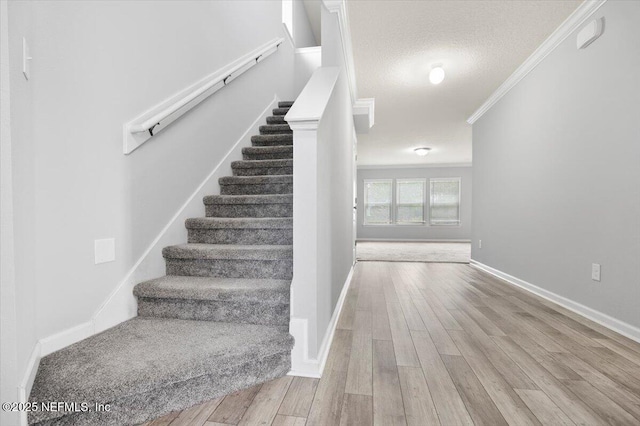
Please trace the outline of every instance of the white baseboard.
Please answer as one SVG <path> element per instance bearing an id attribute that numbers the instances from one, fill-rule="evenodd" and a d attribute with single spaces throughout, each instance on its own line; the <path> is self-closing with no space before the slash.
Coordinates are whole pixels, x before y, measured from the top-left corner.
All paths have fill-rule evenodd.
<path id="1" fill-rule="evenodd" d="M 406 239 L 384 238 L 357 238 L 355 242 L 423 242 L 446 243 L 469 243 L 472 241 L 469 239 Z"/>
<path id="2" fill-rule="evenodd" d="M 296 318 L 292 317 L 290 321 L 290 332 L 294 337 L 296 342 L 292 354 L 292 369 L 288 374 L 292 376 L 298 376 L 316 378 L 321 378 L 324 369 L 339 317 L 343 308 L 344 302 L 352 281 L 355 265 L 354 263 L 351 268 L 346 279 L 327 329 L 316 358 L 309 357 L 308 352 L 308 321 L 304 318 Z"/>
<path id="3" fill-rule="evenodd" d="M 542 288 L 472 259 L 471 258 L 470 265 L 475 267 L 497 277 L 510 284 L 514 285 L 548 300 L 614 331 L 635 341 L 640 342 L 640 328 L 634 326 L 619 320 L 608 315 L 550 291 Z"/>
<path id="4" fill-rule="evenodd" d="M 28 401 L 28 397 L 35 379 L 37 369 L 41 356 L 41 343 L 37 342 L 29 358 L 24 376 L 18 387 L 18 403 L 24 403 Z M 28 426 L 27 410 L 24 410 L 19 412 L 19 422 L 20 426 Z"/>
<path id="5" fill-rule="evenodd" d="M 162 249 L 166 246 L 186 242 L 185 220 L 190 217 L 202 216 L 203 207 L 202 200 L 205 195 L 219 193 L 218 178 L 231 174 L 231 162 L 242 159 L 242 148 L 250 145 L 251 136 L 257 133 L 259 127 L 271 113 L 279 100 L 276 95 L 274 98 L 203 181 L 168 222 L 117 286 L 111 293 L 89 321 L 39 340 L 34 349 L 19 389 L 19 394 L 26 399 L 30 393 L 40 360 L 44 356 L 98 333 L 136 316 L 137 312 L 137 303 L 133 293 L 133 287 L 139 282 L 164 274 L 165 267 Z"/>

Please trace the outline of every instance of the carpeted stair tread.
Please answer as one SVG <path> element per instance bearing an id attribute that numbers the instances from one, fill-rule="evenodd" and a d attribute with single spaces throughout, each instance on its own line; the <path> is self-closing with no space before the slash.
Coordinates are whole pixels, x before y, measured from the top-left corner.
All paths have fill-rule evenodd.
<path id="1" fill-rule="evenodd" d="M 137 284 L 134 288 L 135 297 L 205 300 L 252 302 L 275 304 L 289 304 L 289 295 L 291 282 L 287 280 L 204 277 L 172 276 L 165 276 Z"/>
<path id="2" fill-rule="evenodd" d="M 288 146 L 276 146 L 254 147 L 247 147 L 242 149 L 243 159 L 247 160 L 276 159 L 293 159 L 293 145 Z"/>
<path id="3" fill-rule="evenodd" d="M 283 116 L 287 114 L 290 108 L 291 107 L 279 107 L 272 110 L 272 114 L 275 116 L 281 115 Z"/>
<path id="4" fill-rule="evenodd" d="M 240 260 L 287 260 L 292 259 L 293 253 L 292 245 L 233 245 L 190 243 L 185 244 L 170 246 L 163 248 L 162 252 L 165 259 L 191 259 L 206 260 L 217 259 Z"/>
<path id="5" fill-rule="evenodd" d="M 276 146 L 293 145 L 293 133 L 288 133 L 286 134 L 268 134 L 254 135 L 250 138 L 253 146 Z"/>
<path id="6" fill-rule="evenodd" d="M 293 167 L 293 159 L 269 159 L 267 160 L 245 160 L 233 161 L 231 165 L 232 169 L 251 168 L 264 168 L 287 167 Z"/>
<path id="7" fill-rule="evenodd" d="M 180 383 L 202 376 L 216 376 L 248 361 L 290 351 L 293 345 L 293 338 L 285 331 L 277 327 L 243 324 L 138 317 L 124 322 L 112 328 L 49 355 L 41 360 L 31 396 L 32 401 L 98 402 L 107 403 L 132 398 L 141 393 L 170 389 Z M 62 417 L 66 412 L 30 412 L 30 423 Z M 145 414 L 146 406 L 141 404 L 135 413 L 129 413 L 133 417 L 151 416 L 142 421 L 164 413 L 156 412 Z M 193 405 L 209 395 L 191 395 Z M 123 419 L 108 424 L 132 424 Z M 115 411 L 111 416 L 126 416 L 127 413 Z"/>
<path id="8" fill-rule="evenodd" d="M 268 124 L 266 125 L 261 125 L 259 128 L 260 134 L 283 134 L 292 133 L 292 129 L 290 128 L 288 124 Z"/>
<path id="9" fill-rule="evenodd" d="M 222 185 L 251 185 L 272 184 L 276 184 L 280 183 L 285 184 L 291 184 L 293 181 L 293 175 L 275 175 L 273 176 L 227 176 L 219 178 L 219 183 Z"/>
<path id="10" fill-rule="evenodd" d="M 293 222 L 292 218 L 213 218 L 202 217 L 187 219 L 186 224 L 187 229 L 293 229 Z"/>
<path id="11" fill-rule="evenodd" d="M 239 204 L 293 204 L 293 194 L 258 194 L 256 195 L 213 195 L 205 196 L 203 200 L 205 205 L 222 204 L 232 204 L 230 205 Z"/>
<path id="12" fill-rule="evenodd" d="M 278 107 L 281 108 L 290 108 L 294 103 L 294 101 L 279 101 L 278 103 Z"/>

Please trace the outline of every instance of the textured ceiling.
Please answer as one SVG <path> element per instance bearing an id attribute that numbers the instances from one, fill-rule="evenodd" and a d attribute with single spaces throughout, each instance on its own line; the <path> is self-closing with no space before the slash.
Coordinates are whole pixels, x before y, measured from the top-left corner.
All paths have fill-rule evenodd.
<path id="1" fill-rule="evenodd" d="M 566 0 L 424 1 L 347 0 L 358 88 L 359 98 L 375 98 L 375 124 L 368 134 L 358 136 L 358 165 L 384 165 L 470 163 L 472 159 L 471 126 L 465 121 L 491 94 L 575 9 L 582 1 Z M 428 73 L 432 65 L 441 63 L 447 73 L 444 82 L 436 86 L 429 84 Z M 414 155 L 413 149 L 421 146 L 432 147 L 431 153 L 425 157 Z"/>

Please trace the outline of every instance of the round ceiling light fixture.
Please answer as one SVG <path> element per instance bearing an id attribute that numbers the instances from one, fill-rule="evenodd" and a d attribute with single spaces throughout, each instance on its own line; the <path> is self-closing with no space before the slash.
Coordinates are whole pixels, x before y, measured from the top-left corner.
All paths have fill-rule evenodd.
<path id="1" fill-rule="evenodd" d="M 415 148 L 414 151 L 417 155 L 421 156 L 425 156 L 428 155 L 431 149 L 432 148 L 425 147 L 421 147 L 419 148 Z"/>
<path id="2" fill-rule="evenodd" d="M 441 83 L 444 80 L 445 76 L 445 72 L 442 66 L 443 65 L 438 64 L 433 66 L 429 74 L 429 80 L 432 84 L 437 85 Z"/>

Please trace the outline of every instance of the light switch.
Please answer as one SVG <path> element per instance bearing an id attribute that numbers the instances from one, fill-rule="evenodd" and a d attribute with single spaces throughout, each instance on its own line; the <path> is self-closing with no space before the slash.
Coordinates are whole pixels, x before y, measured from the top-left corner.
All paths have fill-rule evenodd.
<path id="1" fill-rule="evenodd" d="M 94 244 L 95 256 L 95 264 L 110 262 L 115 261 L 115 241 L 114 237 L 109 239 L 105 239 L 95 240 Z"/>

